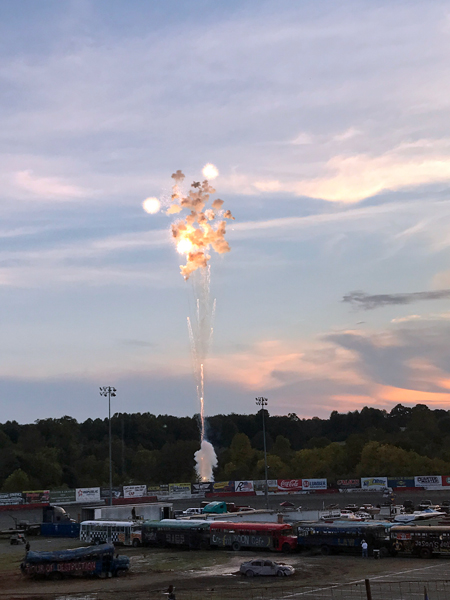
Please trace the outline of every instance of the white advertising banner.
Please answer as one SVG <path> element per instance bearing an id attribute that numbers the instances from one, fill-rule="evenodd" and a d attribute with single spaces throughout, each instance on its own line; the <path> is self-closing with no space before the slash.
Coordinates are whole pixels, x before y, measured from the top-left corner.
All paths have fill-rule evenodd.
<path id="1" fill-rule="evenodd" d="M 144 483 L 144 485 L 137 485 L 123 486 L 124 498 L 130 498 L 143 497 L 147 495 L 147 487 Z"/>
<path id="2" fill-rule="evenodd" d="M 302 479 L 302 487 L 303 491 L 318 490 L 327 489 L 327 479 Z"/>
<path id="3" fill-rule="evenodd" d="M 254 490 L 253 481 L 235 481 L 235 492 L 253 492 Z"/>
<path id="4" fill-rule="evenodd" d="M 415 487 L 432 488 L 438 488 L 442 487 L 442 476 L 437 476 L 416 476 L 414 479 L 415 483 Z"/>
<path id="5" fill-rule="evenodd" d="M 388 482 L 387 477 L 361 477 L 361 489 L 370 490 L 382 490 L 388 487 Z"/>
<path id="6" fill-rule="evenodd" d="M 91 502 L 100 501 L 100 487 L 94 487 L 90 488 L 76 488 L 76 502 Z"/>

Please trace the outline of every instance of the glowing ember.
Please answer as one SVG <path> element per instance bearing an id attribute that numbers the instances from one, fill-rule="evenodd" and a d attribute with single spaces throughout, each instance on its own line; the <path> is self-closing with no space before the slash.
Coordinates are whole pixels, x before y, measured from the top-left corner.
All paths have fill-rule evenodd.
<path id="1" fill-rule="evenodd" d="M 161 203 L 160 202 L 156 197 L 149 197 L 142 203 L 143 209 L 149 214 L 155 214 L 159 211 L 161 207 Z"/>
<path id="2" fill-rule="evenodd" d="M 192 243 L 189 239 L 181 239 L 177 244 L 177 249 L 178 253 L 182 254 L 186 254 L 191 253 L 194 247 Z"/>
<path id="3" fill-rule="evenodd" d="M 219 172 L 215 165 L 211 164 L 212 163 L 207 163 L 204 167 L 202 171 L 203 176 L 207 179 L 210 180 L 215 179 L 219 174 Z"/>

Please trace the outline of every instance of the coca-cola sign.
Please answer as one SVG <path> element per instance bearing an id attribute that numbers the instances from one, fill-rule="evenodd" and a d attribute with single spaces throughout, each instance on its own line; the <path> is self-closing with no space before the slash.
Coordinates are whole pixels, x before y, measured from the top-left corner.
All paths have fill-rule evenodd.
<path id="1" fill-rule="evenodd" d="M 302 491 L 302 479 L 291 479 L 289 480 L 277 480 L 278 490 L 280 492 L 295 492 Z"/>

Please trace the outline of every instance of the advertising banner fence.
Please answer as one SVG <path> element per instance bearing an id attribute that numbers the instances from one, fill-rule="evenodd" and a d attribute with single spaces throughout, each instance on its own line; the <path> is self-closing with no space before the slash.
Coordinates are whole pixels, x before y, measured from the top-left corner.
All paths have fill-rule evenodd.
<path id="1" fill-rule="evenodd" d="M 36 491 L 29 491 L 21 492 L 25 503 L 29 504 L 36 503 L 49 503 L 50 499 L 50 490 L 38 490 Z"/>
<path id="2" fill-rule="evenodd" d="M 191 483 L 174 483 L 169 485 L 169 495 L 179 497 L 190 497 L 191 493 Z"/>
<path id="3" fill-rule="evenodd" d="M 302 485 L 302 479 L 287 479 L 285 480 L 277 480 L 278 493 L 279 492 L 287 493 L 300 492 L 303 490 Z"/>
<path id="4" fill-rule="evenodd" d="M 235 491 L 235 482 L 233 481 L 225 481 L 221 482 L 214 482 L 213 485 L 213 492 L 216 493 L 226 492 L 230 493 Z"/>
<path id="5" fill-rule="evenodd" d="M 24 503 L 24 499 L 22 493 L 20 492 L 16 492 L 14 493 L 0 493 L 0 506 L 11 505 L 19 505 Z"/>
<path id="6" fill-rule="evenodd" d="M 76 502 L 76 489 L 71 489 L 67 490 L 50 490 L 50 502 L 55 504 L 68 503 L 72 503 Z"/>
<path id="7" fill-rule="evenodd" d="M 415 481 L 413 477 L 404 477 L 406 478 L 398 477 L 388 477 L 388 487 L 393 488 L 414 488 L 415 486 Z"/>
<path id="8" fill-rule="evenodd" d="M 381 490 L 388 487 L 387 477 L 361 477 L 361 488 L 367 490 Z"/>
<path id="9" fill-rule="evenodd" d="M 211 482 L 197 482 L 199 483 L 195 483 L 191 484 L 191 494 L 196 495 L 204 495 L 213 491 L 213 483 Z"/>
<path id="10" fill-rule="evenodd" d="M 341 480 L 337 480 L 336 484 L 338 488 L 347 489 L 353 489 L 360 488 L 361 484 L 360 479 L 339 479 Z"/>
<path id="11" fill-rule="evenodd" d="M 147 486 L 147 495 L 149 496 L 164 497 L 164 498 L 169 496 L 169 484 L 157 485 L 151 484 Z"/>
<path id="12" fill-rule="evenodd" d="M 265 494 L 265 490 L 266 480 L 254 480 L 253 482 L 254 486 L 254 490 L 257 495 L 261 495 Z M 268 489 L 268 493 L 278 493 L 278 485 L 277 480 L 267 480 Z"/>
<path id="13" fill-rule="evenodd" d="M 130 498 L 143 497 L 147 495 L 147 487 L 144 483 L 143 485 L 137 485 L 123 486 L 123 490 L 124 498 Z"/>
<path id="14" fill-rule="evenodd" d="M 438 488 L 442 487 L 442 476 L 432 475 L 434 476 L 416 476 L 414 479 L 415 483 L 415 487 L 432 488 Z"/>
<path id="15" fill-rule="evenodd" d="M 112 490 L 112 498 L 115 499 L 123 497 L 123 492 L 122 487 L 113 487 Z M 102 486 L 100 493 L 101 499 L 105 499 L 105 500 L 110 498 L 110 491 L 109 487 L 107 488 L 103 488 Z"/>
<path id="16" fill-rule="evenodd" d="M 450 476 L 442 476 L 442 485 L 445 486 L 450 486 Z"/>
<path id="17" fill-rule="evenodd" d="M 235 486 L 235 492 L 239 493 L 242 492 L 254 492 L 254 490 L 253 481 L 236 481 L 234 482 Z"/>
<path id="18" fill-rule="evenodd" d="M 100 501 L 100 487 L 94 487 L 90 488 L 76 488 L 76 502 L 91 502 Z"/>
<path id="19" fill-rule="evenodd" d="M 303 479 L 302 482 L 302 487 L 303 491 L 318 490 L 322 490 L 327 489 L 327 479 Z"/>

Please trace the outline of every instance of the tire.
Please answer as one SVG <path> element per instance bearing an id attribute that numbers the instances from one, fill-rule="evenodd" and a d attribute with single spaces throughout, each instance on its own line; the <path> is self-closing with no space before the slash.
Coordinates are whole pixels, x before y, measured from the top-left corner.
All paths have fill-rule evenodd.
<path id="1" fill-rule="evenodd" d="M 277 572 L 277 576 L 280 577 L 284 577 L 285 575 L 283 571 L 282 570 L 278 570 Z"/>
<path id="2" fill-rule="evenodd" d="M 248 577 L 254 577 L 254 573 L 251 569 L 247 570 L 245 574 L 247 578 Z"/>
<path id="3" fill-rule="evenodd" d="M 234 551 L 238 551 L 242 548 L 241 547 L 240 543 L 235 541 L 235 542 L 232 543 L 232 550 Z"/>
<path id="4" fill-rule="evenodd" d="M 424 559 L 428 559 L 431 558 L 432 554 L 431 550 L 428 548 L 422 548 L 419 554 L 420 558 Z"/>
<path id="5" fill-rule="evenodd" d="M 322 545 L 320 551 L 323 556 L 329 556 L 330 552 L 330 550 L 329 546 L 325 545 Z"/>
<path id="6" fill-rule="evenodd" d="M 139 547 L 141 544 L 139 540 L 140 539 L 135 538 L 134 540 L 133 538 L 132 546 L 135 548 Z"/>
<path id="7" fill-rule="evenodd" d="M 124 577 L 126 573 L 126 570 L 124 569 L 118 569 L 116 572 L 116 576 L 119 577 Z"/>
<path id="8" fill-rule="evenodd" d="M 381 560 L 381 558 L 385 558 L 389 556 L 389 550 L 387 548 L 383 547 L 384 548 L 380 548 L 379 556 Z"/>
<path id="9" fill-rule="evenodd" d="M 292 550 L 290 545 L 286 542 L 282 545 L 282 552 L 286 554 L 290 553 L 291 551 Z"/>

